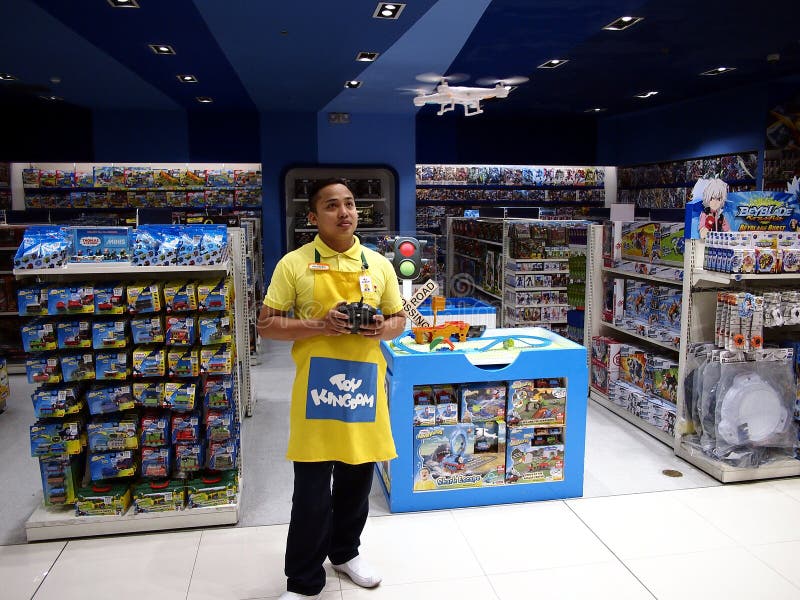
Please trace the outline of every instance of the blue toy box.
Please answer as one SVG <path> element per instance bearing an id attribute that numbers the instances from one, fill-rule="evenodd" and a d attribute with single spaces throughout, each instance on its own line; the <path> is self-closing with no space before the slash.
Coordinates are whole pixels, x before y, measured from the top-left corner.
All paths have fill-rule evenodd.
<path id="1" fill-rule="evenodd" d="M 27 359 L 25 364 L 28 383 L 32 384 L 53 383 L 58 383 L 62 381 L 62 377 L 59 357 L 55 355 L 36 355 Z"/>
<path id="2" fill-rule="evenodd" d="M 95 359 L 95 365 L 96 375 L 98 380 L 126 380 L 130 375 L 130 357 L 127 352 L 109 351 L 97 351 Z"/>
<path id="3" fill-rule="evenodd" d="M 414 409 L 413 426 L 432 426 L 436 424 L 436 410 L 435 399 L 432 386 L 426 385 L 424 386 L 415 386 L 413 389 Z"/>
<path id="4" fill-rule="evenodd" d="M 128 262 L 131 258 L 131 227 L 85 227 L 75 226 L 71 228 L 73 236 L 73 251 L 70 262 Z"/>
<path id="5" fill-rule="evenodd" d="M 233 328 L 232 317 L 226 313 L 213 313 L 201 316 L 198 320 L 199 326 L 200 344 L 205 345 L 224 343 L 228 343 L 233 341 Z"/>
<path id="6" fill-rule="evenodd" d="M 222 375 L 220 376 L 206 376 L 202 389 L 203 397 L 203 405 L 205 409 L 213 409 L 224 410 L 233 406 L 233 379 L 231 375 Z"/>
<path id="7" fill-rule="evenodd" d="M 169 381 L 164 384 L 164 397 L 163 406 L 170 408 L 175 411 L 180 412 L 185 412 L 193 410 L 196 402 L 197 385 L 194 380 L 191 381 Z"/>
<path id="8" fill-rule="evenodd" d="M 48 314 L 52 315 L 71 314 L 90 314 L 94 313 L 94 290 L 92 286 L 61 286 L 55 285 L 50 287 L 48 294 Z"/>
<path id="9" fill-rule="evenodd" d="M 195 329 L 195 317 L 186 315 L 172 315 L 166 317 L 165 337 L 167 345 L 174 346 L 190 346 L 194 344 L 196 336 Z"/>
<path id="10" fill-rule="evenodd" d="M 144 447 L 164 447 L 169 445 L 171 440 L 170 429 L 170 419 L 168 413 L 161 413 L 149 412 L 144 414 L 141 420 L 141 445 Z"/>
<path id="11" fill-rule="evenodd" d="M 133 409 L 135 407 L 130 384 L 111 385 L 107 384 L 94 384 L 86 393 L 86 401 L 91 415 L 98 415 L 112 413 Z"/>
<path id="12" fill-rule="evenodd" d="M 19 289 L 17 293 L 17 298 L 18 312 L 20 316 L 44 316 L 48 315 L 49 301 L 48 303 L 49 291 L 49 286 L 35 285 Z"/>
<path id="13" fill-rule="evenodd" d="M 83 422 L 80 417 L 72 417 L 67 419 L 54 421 L 38 421 L 30 427 L 31 456 L 39 457 L 44 456 L 70 454 L 81 454 L 86 442 Z"/>
<path id="14" fill-rule="evenodd" d="M 158 316 L 146 316 L 130 319 L 131 331 L 132 339 L 134 344 L 163 343 L 165 339 L 164 327 L 162 317 Z"/>
<path id="15" fill-rule="evenodd" d="M 112 320 L 104 320 L 94 321 L 92 328 L 92 344 L 94 349 L 98 350 L 117 349 L 126 347 L 128 343 L 126 322 L 124 319 L 116 319 Z"/>
<path id="16" fill-rule="evenodd" d="M 90 456 L 90 476 L 92 481 L 96 481 L 121 477 L 130 477 L 135 475 L 137 469 L 135 453 L 129 450 L 122 451 L 94 454 Z"/>
<path id="17" fill-rule="evenodd" d="M 185 476 L 196 472 L 203 468 L 205 455 L 203 445 L 199 443 L 191 443 L 187 444 L 179 443 L 174 446 L 175 457 L 174 468 L 174 475 L 178 477 Z"/>
<path id="18" fill-rule="evenodd" d="M 142 448 L 141 473 L 142 478 L 156 478 L 163 479 L 168 477 L 172 469 L 172 447 L 166 447 L 156 448 L 150 447 Z"/>
<path id="19" fill-rule="evenodd" d="M 63 380 L 67 382 L 87 381 L 96 379 L 96 373 L 94 363 L 94 357 L 90 351 L 85 353 L 61 355 L 61 365 Z"/>
<path id="20" fill-rule="evenodd" d="M 61 418 L 68 415 L 80 413 L 84 405 L 80 388 L 74 384 L 69 385 L 49 386 L 46 385 L 38 388 L 32 395 L 32 401 L 34 409 L 34 413 L 37 418 Z"/>
<path id="21" fill-rule="evenodd" d="M 229 441 L 227 442 L 211 442 L 208 447 L 208 453 L 207 468 L 214 471 L 228 471 L 236 469 L 237 461 L 237 448 L 235 443 Z"/>
<path id="22" fill-rule="evenodd" d="M 59 349 L 88 349 L 92 347 L 92 323 L 90 319 L 86 318 L 81 318 L 65 321 L 57 321 L 56 328 L 57 345 Z"/>
<path id="23" fill-rule="evenodd" d="M 236 427 L 236 423 L 232 411 L 209 410 L 206 414 L 205 419 L 205 437 L 208 442 L 226 442 L 234 438 Z"/>
<path id="24" fill-rule="evenodd" d="M 163 377 L 166 373 L 166 353 L 164 348 L 159 346 L 138 346 L 133 350 L 132 359 L 132 372 L 134 378 L 143 377 Z"/>
<path id="25" fill-rule="evenodd" d="M 132 384 L 132 391 L 136 406 L 152 408 L 158 408 L 164 405 L 164 382 L 141 382 L 137 381 Z"/>
<path id="26" fill-rule="evenodd" d="M 464 384 L 460 386 L 461 408 L 461 422 L 472 423 L 482 423 L 488 421 L 504 421 L 506 413 L 507 393 L 505 382 L 499 383 L 475 384 Z"/>
<path id="27" fill-rule="evenodd" d="M 27 352 L 31 352 L 52 351 L 58 348 L 56 336 L 54 329 L 54 323 L 41 319 L 34 319 L 23 325 L 20 330 L 22 339 L 23 349 Z"/>
<path id="28" fill-rule="evenodd" d="M 135 415 L 129 414 L 113 418 L 107 418 L 103 420 L 95 420 L 87 425 L 88 444 L 90 452 L 102 452 L 138 449 L 139 441 L 137 430 L 137 419 Z"/>
<path id="29" fill-rule="evenodd" d="M 111 284 L 102 284 L 94 287 L 94 298 L 95 302 L 94 309 L 95 314 L 107 315 L 118 314 L 124 314 L 126 310 L 125 301 L 125 286 L 116 282 Z"/>
<path id="30" fill-rule="evenodd" d="M 508 431 L 506 468 L 506 483 L 535 483 L 561 481 L 564 477 L 564 445 L 540 446 L 535 444 L 536 432 L 536 427 L 511 427 Z"/>

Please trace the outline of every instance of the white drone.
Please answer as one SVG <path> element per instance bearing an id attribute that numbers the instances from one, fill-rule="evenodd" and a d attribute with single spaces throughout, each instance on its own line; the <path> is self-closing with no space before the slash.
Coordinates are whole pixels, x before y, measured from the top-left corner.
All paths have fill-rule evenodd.
<path id="1" fill-rule="evenodd" d="M 440 109 L 436 115 L 442 115 L 447 112 L 454 110 L 456 104 L 464 105 L 464 116 L 472 116 L 483 113 L 479 102 L 492 98 L 506 98 L 515 86 L 528 81 L 529 77 L 517 76 L 501 79 L 494 79 L 488 78 L 477 80 L 479 85 L 493 85 L 494 87 L 449 86 L 449 82 L 458 82 L 467 79 L 466 75 L 457 74 L 448 76 L 444 76 L 433 73 L 424 73 L 415 78 L 420 81 L 430 83 L 437 83 L 436 88 L 418 88 L 407 90 L 417 93 L 413 100 L 415 106 L 421 107 L 427 104 L 440 104 Z"/>

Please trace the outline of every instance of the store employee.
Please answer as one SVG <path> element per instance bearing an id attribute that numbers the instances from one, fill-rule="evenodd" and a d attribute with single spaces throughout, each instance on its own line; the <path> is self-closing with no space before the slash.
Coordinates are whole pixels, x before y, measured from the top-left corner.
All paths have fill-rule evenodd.
<path id="1" fill-rule="evenodd" d="M 259 316 L 258 333 L 265 338 L 294 341 L 292 353 L 297 368 L 292 394 L 287 458 L 294 462 L 294 487 L 285 561 L 287 590 L 280 599 L 319 598 L 327 580 L 322 563 L 329 557 L 334 569 L 348 575 L 358 586 L 375 587 L 382 579 L 359 555 L 360 536 L 368 515 L 368 501 L 375 462 L 389 460 L 397 456 L 391 433 L 384 381 L 386 366 L 379 344 L 402 333 L 406 320 L 396 276 L 387 258 L 361 245 L 354 233 L 359 221 L 353 194 L 346 181 L 335 179 L 317 182 L 310 192 L 308 221 L 319 229 L 313 241 L 285 255 L 277 264 Z M 372 323 L 351 335 L 347 315 L 336 308 L 341 304 L 361 301 L 381 310 Z"/>

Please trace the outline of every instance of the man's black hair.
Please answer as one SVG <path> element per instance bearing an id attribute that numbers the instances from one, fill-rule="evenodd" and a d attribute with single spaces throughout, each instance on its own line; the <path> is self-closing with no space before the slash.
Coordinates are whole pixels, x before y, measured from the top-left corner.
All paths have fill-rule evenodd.
<path id="1" fill-rule="evenodd" d="M 328 179 L 315 180 L 310 189 L 309 194 L 309 201 L 308 206 L 310 212 L 316 212 L 316 203 L 318 194 L 322 189 L 331 185 L 339 184 L 344 186 L 354 195 L 354 191 L 350 184 L 346 179 L 340 178 L 326 178 Z"/>

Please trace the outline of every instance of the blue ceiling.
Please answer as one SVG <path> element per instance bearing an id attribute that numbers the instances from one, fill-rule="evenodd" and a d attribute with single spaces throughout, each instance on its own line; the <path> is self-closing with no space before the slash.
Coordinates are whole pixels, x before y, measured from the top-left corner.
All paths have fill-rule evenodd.
<path id="1" fill-rule="evenodd" d="M 44 102 L 38 95 L 55 94 L 69 104 L 90 109 L 306 112 L 328 110 L 360 112 L 414 113 L 411 97 L 397 89 L 416 85 L 414 75 L 425 72 L 462 72 L 470 75 L 469 85 L 479 78 L 525 75 L 532 79 L 514 90 L 507 100 L 487 102 L 485 112 L 506 115 L 578 114 L 596 105 L 607 109 L 609 116 L 800 73 L 800 35 L 796 26 L 797 0 L 774 0 L 768 3 L 733 0 L 408 0 L 398 21 L 373 19 L 377 1 L 139 0 L 140 9 L 113 9 L 106 0 L 5 0 L 0 3 L 0 71 L 14 74 L 18 81 L 0 82 L 0 104 L 21 106 Z M 601 27 L 625 13 L 645 17 L 642 23 L 624 32 L 601 32 Z M 168 43 L 176 49 L 175 56 L 157 56 L 148 49 L 150 43 Z M 731 74 L 701 78 L 699 72 L 722 65 L 737 67 Z M 551 58 L 568 58 L 569 62 L 556 70 L 537 70 L 536 66 Z M 355 62 L 355 54 L 362 50 L 382 53 L 374 64 Z M 182 84 L 175 78 L 180 72 L 197 75 L 198 84 Z M 661 94 L 648 100 L 633 99 L 634 94 L 653 88 Z M 344 90 L 344 81 L 356 78 L 364 81 L 359 90 Z M 212 96 L 213 105 L 198 105 L 195 96 Z M 780 61 L 767 62 L 767 54 L 780 53 Z M 459 110 L 447 118 L 462 118 Z"/>

